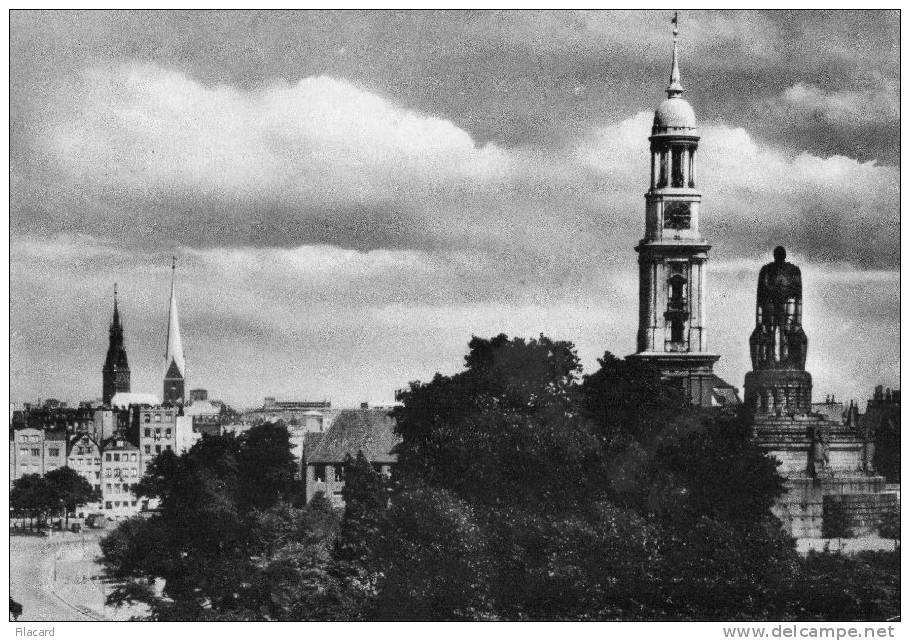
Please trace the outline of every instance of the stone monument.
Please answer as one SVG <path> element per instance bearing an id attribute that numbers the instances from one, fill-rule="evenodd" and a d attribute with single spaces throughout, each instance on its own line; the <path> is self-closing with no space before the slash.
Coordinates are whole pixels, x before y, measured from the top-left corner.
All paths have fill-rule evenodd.
<path id="1" fill-rule="evenodd" d="M 851 517 L 851 526 L 857 534 L 874 530 L 885 512 L 896 503 L 896 495 L 885 493 L 885 478 L 876 474 L 871 464 L 871 435 L 858 424 L 853 405 L 839 422 L 812 411 L 812 376 L 805 369 L 808 341 L 802 326 L 803 283 L 800 268 L 787 261 L 784 247 L 774 249 L 774 262 L 766 264 L 759 272 L 756 306 L 756 324 L 749 341 L 753 370 L 745 376 L 744 405 L 750 419 L 753 436 L 761 447 L 780 463 L 778 470 L 787 480 L 787 492 L 780 499 L 773 510 L 794 537 L 820 537 L 826 503 L 838 502 L 844 505 Z"/>

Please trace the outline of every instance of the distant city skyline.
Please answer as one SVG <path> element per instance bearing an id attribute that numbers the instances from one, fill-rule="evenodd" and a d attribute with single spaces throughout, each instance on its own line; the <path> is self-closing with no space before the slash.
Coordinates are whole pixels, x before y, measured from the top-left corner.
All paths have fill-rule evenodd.
<path id="1" fill-rule="evenodd" d="M 587 373 L 606 349 L 621 357 L 634 352 L 638 301 L 635 244 L 642 235 L 651 119 L 669 78 L 671 12 L 13 12 L 11 18 L 10 376 L 12 402 L 51 398 L 74 402 L 99 398 L 116 281 L 134 392 L 160 393 L 166 343 L 171 256 L 178 256 L 176 277 L 188 390 L 200 387 L 237 408 L 260 405 L 263 397 L 331 400 L 337 406 L 391 402 L 398 387 L 460 369 L 471 335 L 546 335 L 575 342 Z M 830 394 L 864 403 L 877 383 L 899 388 L 899 21 L 898 12 L 681 12 L 680 50 L 683 84 L 699 119 L 703 234 L 712 245 L 707 292 L 708 348 L 722 355 L 714 371 L 739 389 L 749 368 L 748 336 L 754 324 L 755 278 L 779 243 L 803 271 L 808 360 L 817 401 Z"/>

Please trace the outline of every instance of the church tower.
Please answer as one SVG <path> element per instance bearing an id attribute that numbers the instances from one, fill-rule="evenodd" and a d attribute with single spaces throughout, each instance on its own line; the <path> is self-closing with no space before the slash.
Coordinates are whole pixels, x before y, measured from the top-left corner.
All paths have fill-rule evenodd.
<path id="1" fill-rule="evenodd" d="M 636 248 L 639 265 L 639 323 L 636 354 L 631 357 L 647 361 L 659 369 L 667 380 L 680 388 L 694 405 L 711 406 L 716 380 L 712 369 L 719 356 L 708 352 L 705 314 L 707 253 L 711 246 L 702 238 L 699 228 L 701 195 L 696 183 L 696 158 L 699 139 L 693 108 L 680 96 L 683 92 L 678 61 L 678 17 L 673 17 L 674 41 L 670 83 L 666 90 L 667 96 L 655 112 L 650 143 L 650 187 L 646 195 L 646 216 L 645 235 Z"/>
<path id="2" fill-rule="evenodd" d="M 164 404 L 179 405 L 184 404 L 185 388 L 185 363 L 179 324 L 175 288 L 175 277 L 176 257 L 172 263 L 172 284 L 170 298 L 167 344 L 165 359 L 165 370 L 162 399 Z"/>
<path id="3" fill-rule="evenodd" d="M 109 345 L 103 369 L 103 386 L 102 399 L 104 404 L 108 405 L 115 394 L 122 392 L 130 393 L 130 372 L 124 342 L 124 336 L 118 308 L 116 283 L 114 289 L 114 305 L 113 316 L 109 331 Z"/>

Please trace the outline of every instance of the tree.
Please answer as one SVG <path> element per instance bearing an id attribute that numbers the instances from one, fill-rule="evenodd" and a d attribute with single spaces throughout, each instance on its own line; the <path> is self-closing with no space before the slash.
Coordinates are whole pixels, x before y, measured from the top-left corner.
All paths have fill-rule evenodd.
<path id="1" fill-rule="evenodd" d="M 10 508 L 19 516 L 30 518 L 30 527 L 34 527 L 35 520 L 40 522 L 60 508 L 60 498 L 49 483 L 39 474 L 27 474 L 14 481 L 13 486 L 10 491 Z"/>
<path id="2" fill-rule="evenodd" d="M 295 494 L 294 479 L 297 464 L 291 451 L 290 438 L 286 425 L 282 422 L 257 425 L 240 436 L 238 456 L 239 490 L 238 498 L 242 508 L 266 509 Z"/>
<path id="3" fill-rule="evenodd" d="M 358 451 L 356 458 L 347 455 L 344 462 L 345 485 L 342 494 L 345 504 L 344 513 L 332 555 L 331 573 L 338 583 L 337 602 L 336 606 L 338 618 L 349 620 L 361 618 L 370 611 L 375 600 L 380 570 L 376 562 L 375 555 L 389 503 L 388 493 L 383 479 L 373 468 L 362 452 Z"/>
<path id="4" fill-rule="evenodd" d="M 390 518 L 386 527 L 385 575 L 378 599 L 404 616 L 455 618 L 556 619 L 703 618 L 742 613 L 742 604 L 703 596 L 715 581 L 744 600 L 751 617 L 780 609 L 780 586 L 792 577 L 797 564 L 792 539 L 783 535 L 769 508 L 784 487 L 773 462 L 751 443 L 747 427 L 736 417 L 690 407 L 679 390 L 665 384 L 659 372 L 645 363 L 620 360 L 606 353 L 598 371 L 582 379 L 573 345 L 543 337 L 529 341 L 498 336 L 489 340 L 472 338 L 463 372 L 413 384 L 398 395 L 397 430 L 402 437 Z M 459 593 L 449 593 L 440 568 L 484 568 L 476 573 L 459 570 L 480 599 L 449 610 L 444 603 L 461 603 Z M 443 520 L 451 530 L 466 532 L 450 544 L 433 538 L 419 526 Z M 436 506 L 451 506 L 446 514 L 436 514 Z M 705 562 L 717 547 L 717 563 Z"/>
<path id="5" fill-rule="evenodd" d="M 841 502 L 836 500 L 831 497 L 826 497 L 823 506 L 822 533 L 823 538 L 838 538 L 838 547 L 842 547 L 842 538 L 849 538 L 852 536 L 851 521 L 850 515 Z"/>
<path id="6" fill-rule="evenodd" d="M 802 621 L 879 621 L 892 620 L 901 613 L 901 573 L 900 552 L 862 552 L 852 555 L 811 551 L 801 563 L 801 574 L 792 586 L 789 618 Z"/>
<path id="7" fill-rule="evenodd" d="M 425 621 L 489 619 L 494 617 L 490 591 L 491 583 L 490 571 L 495 565 L 489 553 L 480 521 L 471 505 L 447 490 L 414 486 L 397 494 L 382 538 L 383 548 L 380 553 L 384 570 L 373 616 L 388 620 L 416 620 Z"/>
<path id="8" fill-rule="evenodd" d="M 283 425 L 256 426 L 240 439 L 232 435 L 206 436 L 181 456 L 166 451 L 154 459 L 135 491 L 140 495 L 160 498 L 159 512 L 147 519 L 131 519 L 120 524 L 101 544 L 107 574 L 121 585 L 109 598 L 111 603 L 138 601 L 150 604 L 155 620 L 247 620 L 307 618 L 308 609 L 321 612 L 323 594 L 332 588 L 327 569 L 338 524 L 337 515 L 317 500 L 305 509 L 294 508 L 286 499 L 294 473 L 287 431 Z M 157 579 L 164 579 L 164 593 L 158 596 L 151 588 Z"/>
<path id="9" fill-rule="evenodd" d="M 894 540 L 894 550 L 898 550 L 900 538 L 900 514 L 898 509 L 894 507 L 890 507 L 884 516 L 879 526 L 878 530 L 880 536 Z"/>
<path id="10" fill-rule="evenodd" d="M 69 514 L 74 511 L 80 506 L 101 500 L 101 496 L 85 478 L 69 467 L 62 467 L 51 471 L 45 475 L 45 479 L 52 493 L 62 504 L 64 508 L 66 526 L 68 527 Z"/>

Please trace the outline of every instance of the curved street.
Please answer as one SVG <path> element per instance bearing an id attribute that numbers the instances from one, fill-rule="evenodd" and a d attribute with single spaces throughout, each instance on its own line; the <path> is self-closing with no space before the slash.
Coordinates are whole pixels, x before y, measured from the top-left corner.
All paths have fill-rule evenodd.
<path id="1" fill-rule="evenodd" d="M 10 595 L 23 606 L 23 612 L 18 621 L 90 621 L 101 619 L 80 610 L 61 599 L 53 592 L 55 556 L 68 541 L 62 539 L 31 536 L 10 535 Z"/>

